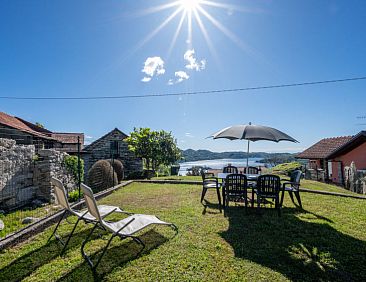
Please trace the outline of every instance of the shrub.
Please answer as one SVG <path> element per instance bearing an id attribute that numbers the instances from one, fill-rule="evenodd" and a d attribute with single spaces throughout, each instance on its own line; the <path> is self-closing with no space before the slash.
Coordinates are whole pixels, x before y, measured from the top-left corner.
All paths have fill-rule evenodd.
<path id="1" fill-rule="evenodd" d="M 78 190 L 74 190 L 68 193 L 68 198 L 69 202 L 74 202 L 78 200 L 79 198 L 79 192 Z M 84 192 L 80 191 L 80 197 L 83 197 L 83 193 Z"/>
<path id="2" fill-rule="evenodd" d="M 127 175 L 127 179 L 129 180 L 140 179 L 144 179 L 146 178 L 146 174 L 145 171 L 136 171 L 132 172 Z"/>
<path id="3" fill-rule="evenodd" d="M 113 167 L 115 173 L 116 173 L 118 180 L 118 182 L 122 181 L 124 177 L 124 167 L 121 161 L 117 159 L 110 159 L 108 160 Z"/>
<path id="4" fill-rule="evenodd" d="M 108 160 L 99 160 L 91 167 L 88 173 L 88 177 L 87 181 L 88 185 L 92 188 L 93 192 L 98 192 L 105 189 L 109 188 L 117 184 L 118 183 L 118 179 L 117 174 L 113 171 L 113 167 L 112 166 Z"/>
<path id="5" fill-rule="evenodd" d="M 79 179 L 78 178 L 78 157 L 76 156 L 66 156 L 63 161 L 63 164 L 70 173 L 74 176 L 75 180 Z M 80 170 L 81 181 L 85 180 L 84 179 L 84 162 L 81 158 L 80 160 L 80 164 L 81 172 Z"/>
<path id="6" fill-rule="evenodd" d="M 194 166 L 191 168 L 186 170 L 189 172 L 187 172 L 187 176 L 200 176 L 201 174 L 201 172 L 204 168 L 201 166 Z"/>

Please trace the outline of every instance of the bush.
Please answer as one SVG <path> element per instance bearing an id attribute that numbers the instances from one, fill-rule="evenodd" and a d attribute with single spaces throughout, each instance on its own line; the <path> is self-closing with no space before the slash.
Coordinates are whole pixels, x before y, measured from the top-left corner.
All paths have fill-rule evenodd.
<path id="1" fill-rule="evenodd" d="M 160 165 L 157 170 L 156 174 L 158 175 L 156 176 L 169 176 L 170 174 L 170 170 L 169 166 L 164 165 Z"/>
<path id="2" fill-rule="evenodd" d="M 302 168 L 302 165 L 298 162 L 293 162 L 289 163 L 286 163 L 280 164 L 272 168 L 272 172 L 274 173 L 290 175 L 294 170 L 297 170 Z"/>
<path id="3" fill-rule="evenodd" d="M 118 182 L 122 181 L 124 177 L 124 169 L 123 165 L 121 161 L 117 159 L 108 159 L 108 160 L 113 167 L 115 173 L 117 174 Z"/>
<path id="4" fill-rule="evenodd" d="M 76 156 L 66 156 L 63 161 L 63 164 L 70 173 L 74 176 L 75 180 L 78 180 L 78 157 Z M 80 167 L 81 169 L 80 173 L 81 179 L 81 183 L 84 179 L 84 162 L 81 158 L 80 161 Z"/>
<path id="5" fill-rule="evenodd" d="M 79 192 L 78 190 L 74 190 L 68 193 L 68 198 L 69 202 L 76 202 L 79 198 Z M 80 196 L 82 199 L 83 195 L 83 193 L 81 190 L 80 192 Z"/>
<path id="6" fill-rule="evenodd" d="M 127 179 L 130 180 L 141 179 L 143 179 L 147 178 L 144 176 L 146 176 L 145 171 L 135 171 L 133 172 L 132 172 L 127 175 Z"/>
<path id="7" fill-rule="evenodd" d="M 87 180 L 88 185 L 92 188 L 93 192 L 98 192 L 108 188 L 112 187 L 117 184 L 118 184 L 118 179 L 117 175 L 114 171 L 112 166 L 108 160 L 99 160 L 91 167 L 88 173 L 88 182 Z"/>
<path id="8" fill-rule="evenodd" d="M 186 170 L 189 172 L 187 172 L 187 176 L 200 176 L 202 171 L 203 170 L 205 169 L 201 166 L 194 166 L 191 168 Z"/>

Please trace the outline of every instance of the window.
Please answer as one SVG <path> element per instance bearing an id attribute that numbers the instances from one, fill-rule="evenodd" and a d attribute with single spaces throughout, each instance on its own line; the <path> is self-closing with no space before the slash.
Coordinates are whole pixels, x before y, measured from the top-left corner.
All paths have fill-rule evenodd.
<path id="1" fill-rule="evenodd" d="M 116 140 L 112 140 L 114 141 L 111 141 L 110 146 L 110 152 L 111 158 L 118 158 L 119 156 L 120 151 L 119 148 L 120 148 L 119 144 L 120 142 Z"/>

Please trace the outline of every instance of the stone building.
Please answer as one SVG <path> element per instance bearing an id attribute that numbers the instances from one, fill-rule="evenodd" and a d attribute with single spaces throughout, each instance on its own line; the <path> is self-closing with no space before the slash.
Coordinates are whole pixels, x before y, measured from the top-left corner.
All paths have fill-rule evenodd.
<path id="1" fill-rule="evenodd" d="M 129 176 L 132 172 L 140 172 L 143 170 L 142 159 L 135 156 L 133 152 L 129 151 L 127 143 L 123 140 L 128 136 L 117 128 L 116 128 L 84 148 L 82 155 L 84 162 L 85 175 L 87 176 L 88 171 L 95 162 L 102 159 L 111 159 L 111 158 L 120 160 L 123 163 L 125 176 Z"/>
<path id="2" fill-rule="evenodd" d="M 23 119 L 9 115 L 3 112 L 0 112 L 0 138 L 15 140 L 17 145 L 34 145 L 36 151 L 43 149 L 54 149 L 71 154 L 76 154 L 78 145 L 77 141 L 80 140 L 80 149 L 83 150 L 84 137 L 84 133 L 59 133 L 50 131 L 44 128 Z"/>

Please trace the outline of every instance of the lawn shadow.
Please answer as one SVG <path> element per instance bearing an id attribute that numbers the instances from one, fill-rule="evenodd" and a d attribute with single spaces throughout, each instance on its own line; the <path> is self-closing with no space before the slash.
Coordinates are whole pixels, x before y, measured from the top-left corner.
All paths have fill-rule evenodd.
<path id="1" fill-rule="evenodd" d="M 202 213 L 204 216 L 206 213 L 213 214 L 218 214 L 223 212 L 221 210 L 220 212 L 220 207 L 218 203 L 212 203 L 208 201 L 205 198 L 203 202 L 204 203 L 201 203 L 203 206 L 204 207 Z M 216 210 L 219 212 L 214 212 L 210 210 Z M 207 212 L 207 208 L 211 209 Z"/>
<path id="2" fill-rule="evenodd" d="M 331 226 L 331 220 L 307 211 L 293 208 L 283 208 L 282 217 L 278 217 L 276 213 L 267 210 L 260 216 L 253 213 L 247 214 L 239 207 L 230 207 L 227 211 L 227 217 L 229 221 L 229 226 L 228 230 L 219 234 L 232 246 L 236 257 L 251 261 L 273 270 L 282 274 L 292 281 L 366 281 L 366 242 L 342 233 Z"/>
<path id="3" fill-rule="evenodd" d="M 62 277 L 57 281 L 77 281 L 81 279 L 84 281 L 101 281 L 108 274 L 118 267 L 122 267 L 129 262 L 141 256 L 149 254 L 150 252 L 166 242 L 169 238 L 166 237 L 157 232 L 153 229 L 152 229 L 138 237 L 144 242 L 146 246 L 143 252 L 140 255 L 141 246 L 129 239 L 125 240 L 124 243 L 108 248 L 108 249 L 102 259 L 100 264 L 97 269 L 97 276 L 93 276 L 92 270 L 85 261 L 77 266 Z M 94 262 L 101 254 L 101 248 L 97 252 L 91 255 L 91 258 Z M 106 240 L 101 247 L 102 249 L 106 243 Z M 112 241 L 119 241 L 118 237 Z"/>
<path id="4" fill-rule="evenodd" d="M 52 241 L 46 243 L 40 247 L 29 252 L 23 255 L 6 266 L 0 269 L 0 281 L 19 281 L 28 276 L 37 269 L 48 263 L 52 260 L 59 256 L 62 249 L 61 244 L 55 239 L 50 240 Z M 80 247 L 81 244 L 86 237 L 90 231 L 89 229 L 74 234 L 69 243 L 66 252 L 71 249 Z"/>

